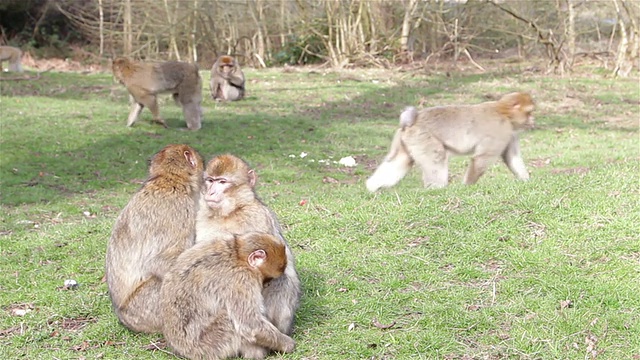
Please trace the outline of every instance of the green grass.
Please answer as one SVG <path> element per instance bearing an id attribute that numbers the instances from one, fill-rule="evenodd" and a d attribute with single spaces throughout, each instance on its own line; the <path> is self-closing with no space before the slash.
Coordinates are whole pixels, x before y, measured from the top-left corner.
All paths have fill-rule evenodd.
<path id="1" fill-rule="evenodd" d="M 196 133 L 176 130 L 185 126 L 180 109 L 165 95 L 161 111 L 171 129 L 151 124 L 148 110 L 132 129 L 125 126 L 128 109 L 126 91 L 107 74 L 88 75 L 45 72 L 39 80 L 0 82 L 0 359 L 171 359 L 165 350 L 153 350 L 161 335 L 134 334 L 121 327 L 112 312 L 103 275 L 105 248 L 115 218 L 145 177 L 150 156 L 168 143 L 189 143 L 207 158 L 228 151 L 245 158 L 259 172 L 259 195 L 278 215 L 295 254 L 304 292 L 295 327 L 296 353 L 279 357 L 290 359 L 572 359 L 627 359 L 640 357 L 640 141 L 638 129 L 640 98 L 638 79 L 622 80 L 579 74 L 563 78 L 503 71 L 479 75 L 363 70 L 334 71 L 247 70 L 248 99 L 234 103 L 213 103 L 205 86 L 203 128 Z M 522 149 L 532 180 L 518 183 L 501 163 L 491 168 L 475 187 L 460 184 L 467 158 L 453 158 L 449 188 L 425 191 L 415 170 L 395 188 L 370 195 L 363 184 L 385 153 L 404 106 L 479 102 L 513 90 L 531 91 L 537 102 L 537 128 L 522 135 Z M 334 162 L 345 156 L 355 156 L 359 165 L 350 169 Z M 75 290 L 62 289 L 64 279 L 75 279 L 81 285 Z M 374 326 L 374 319 L 384 325 L 395 324 L 387 330 Z M 15 315 L 15 309 L 30 309 L 24 316 Z"/>

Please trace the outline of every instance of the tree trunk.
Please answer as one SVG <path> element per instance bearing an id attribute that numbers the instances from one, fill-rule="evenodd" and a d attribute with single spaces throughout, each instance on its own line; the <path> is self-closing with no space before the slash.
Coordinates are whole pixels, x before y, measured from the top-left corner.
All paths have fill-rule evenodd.
<path id="1" fill-rule="evenodd" d="M 576 51 L 576 44 L 575 21 L 575 7 L 574 0 L 567 0 L 568 12 L 568 22 L 566 32 L 569 53 L 568 56 L 568 68 L 571 68 L 573 64 Z"/>
<path id="2" fill-rule="evenodd" d="M 125 0 L 124 7 L 124 14 L 123 16 L 124 24 L 123 28 L 124 38 L 123 50 L 125 55 L 128 56 L 131 54 L 133 45 L 132 42 L 132 23 L 131 4 L 131 0 Z"/>
<path id="3" fill-rule="evenodd" d="M 99 47 L 99 53 L 100 57 L 102 57 L 104 53 L 104 17 L 103 4 L 103 0 L 98 0 L 99 14 L 99 42 L 100 40 Z"/>

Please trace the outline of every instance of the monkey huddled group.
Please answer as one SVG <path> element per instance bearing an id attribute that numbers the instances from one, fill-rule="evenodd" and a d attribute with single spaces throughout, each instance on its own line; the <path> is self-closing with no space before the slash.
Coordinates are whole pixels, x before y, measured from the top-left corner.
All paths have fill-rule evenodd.
<path id="1" fill-rule="evenodd" d="M 108 243 L 106 258 L 106 279 L 114 311 L 121 323 L 131 330 L 149 333 L 163 333 L 168 345 L 179 355 L 192 359 L 221 359 L 237 356 L 253 359 L 263 359 L 270 351 L 293 352 L 296 343 L 290 336 L 301 293 L 300 284 L 292 251 L 283 236 L 276 216 L 258 197 L 255 191 L 256 174 L 241 158 L 227 154 L 215 157 L 204 166 L 202 157 L 190 145 L 167 145 L 152 157 L 147 179 L 118 216 Z"/>
<path id="2" fill-rule="evenodd" d="M 151 63 L 135 61 L 125 57 L 115 58 L 112 64 L 112 71 L 115 79 L 127 88 L 130 95 L 131 108 L 126 125 L 132 127 L 145 106 L 152 112 L 153 121 L 167 127 L 166 122 L 160 117 L 157 99 L 157 95 L 161 93 L 171 93 L 176 103 L 182 107 L 184 117 L 188 130 L 197 130 L 201 129 L 202 113 L 201 105 L 202 99 L 202 82 L 197 65 L 178 61 Z M 210 90 L 212 99 L 223 101 L 234 101 L 242 99 L 245 93 L 245 77 L 236 59 L 230 56 L 225 55 L 218 57 L 211 70 Z"/>
<path id="3" fill-rule="evenodd" d="M 217 155 L 205 165 L 198 151 L 187 145 L 173 143 L 152 156 L 147 179 L 118 216 L 108 244 L 106 258 L 106 279 L 114 311 L 121 323 L 131 330 L 150 333 L 161 332 L 175 353 L 190 359 L 221 359 L 238 356 L 261 360 L 271 351 L 292 352 L 296 346 L 291 336 L 295 314 L 299 305 L 301 290 L 293 254 L 283 235 L 277 217 L 258 197 L 255 190 L 257 175 L 244 160 L 230 154 Z M 421 170 L 425 187 L 445 187 L 448 183 L 448 159 L 451 154 L 471 155 L 471 162 L 464 177 L 464 184 L 473 184 L 499 156 L 515 176 L 526 181 L 529 176 L 520 152 L 518 132 L 533 126 L 534 103 L 529 93 L 515 92 L 496 100 L 473 105 L 440 106 L 419 110 L 409 106 L 400 114 L 400 127 L 396 130 L 387 156 L 366 182 L 367 189 L 373 192 L 397 184 L 416 163 Z M 129 118 L 132 123 L 143 105 L 149 106 L 158 122 L 164 123 L 157 115 L 155 95 L 138 86 L 145 79 L 156 79 L 167 85 L 182 104 L 186 114 L 197 114 L 194 99 L 199 99 L 199 76 L 194 65 L 173 62 L 150 66 L 129 63 L 127 59 L 114 61 L 114 74 L 121 79 L 137 102 Z M 234 87 L 223 89 L 223 85 L 212 80 L 213 95 L 234 93 Z M 171 76 L 166 70 L 176 68 L 182 69 Z M 197 123 L 188 123 L 191 128 L 199 127 Z M 186 84 L 198 83 L 197 89 Z M 227 66 L 224 58 L 219 67 Z"/>

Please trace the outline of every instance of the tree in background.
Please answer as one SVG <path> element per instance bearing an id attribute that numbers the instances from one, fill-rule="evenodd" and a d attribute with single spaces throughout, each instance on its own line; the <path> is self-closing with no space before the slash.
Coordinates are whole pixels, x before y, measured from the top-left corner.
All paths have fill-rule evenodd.
<path id="1" fill-rule="evenodd" d="M 150 0 L 10 0 L 0 3 L 1 42 L 36 50 L 51 47 L 63 52 L 84 52 L 84 56 L 102 59 L 125 55 L 143 59 L 197 61 L 208 67 L 221 54 L 235 55 L 243 65 L 264 67 L 275 64 L 292 64 L 324 63 L 333 67 L 373 66 L 388 67 L 394 64 L 429 63 L 439 60 L 457 66 L 463 60 L 483 71 L 482 61 L 495 58 L 516 61 L 546 59 L 545 70 L 562 74 L 571 70 L 577 58 L 586 57 L 600 60 L 604 68 L 613 63 L 615 76 L 628 76 L 632 69 L 638 68 L 638 19 L 640 4 L 630 0 L 591 1 L 569 0 L 517 1 L 476 0 L 458 1 L 417 0 Z"/>

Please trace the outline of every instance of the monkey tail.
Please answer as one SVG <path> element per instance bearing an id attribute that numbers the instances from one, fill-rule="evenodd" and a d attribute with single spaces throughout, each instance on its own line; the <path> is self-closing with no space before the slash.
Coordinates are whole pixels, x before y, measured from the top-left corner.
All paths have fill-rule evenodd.
<path id="1" fill-rule="evenodd" d="M 407 173 L 411 168 L 413 164 L 413 160 L 402 140 L 403 128 L 396 129 L 396 131 L 388 153 L 383 161 L 374 172 L 366 181 L 366 188 L 373 193 L 382 187 L 391 187 L 398 183 Z"/>
<path id="2" fill-rule="evenodd" d="M 410 106 L 406 108 L 405 108 L 403 112 L 401 113 L 400 118 L 400 127 L 403 129 L 411 126 L 415 123 L 417 115 L 417 111 L 415 107 L 411 106 Z"/>
<path id="3" fill-rule="evenodd" d="M 392 140 L 392 141 L 389 152 L 385 158 L 385 161 L 392 161 L 396 156 L 399 152 L 406 152 L 402 140 L 402 135 L 403 129 L 397 129 Z"/>

